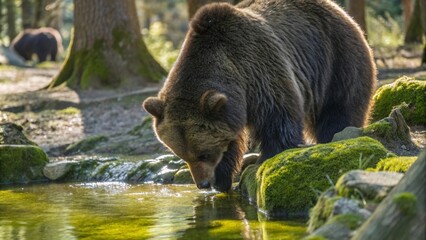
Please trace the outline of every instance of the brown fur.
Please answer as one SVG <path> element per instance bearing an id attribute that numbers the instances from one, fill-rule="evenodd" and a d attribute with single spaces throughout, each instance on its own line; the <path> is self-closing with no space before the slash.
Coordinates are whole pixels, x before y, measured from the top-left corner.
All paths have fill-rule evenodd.
<path id="1" fill-rule="evenodd" d="M 294 147 L 304 142 L 303 131 L 314 137 L 317 142 L 329 142 L 334 134 L 347 126 L 363 126 L 367 119 L 372 92 L 375 87 L 375 68 L 370 50 L 360 29 L 349 16 L 335 4 L 328 0 L 259 0 L 243 2 L 236 7 L 226 4 L 212 4 L 203 8 L 194 16 L 179 57 L 158 97 L 147 99 L 144 103 L 145 109 L 154 116 L 154 127 L 159 138 L 174 152 L 189 163 L 194 180 L 201 187 L 207 187 L 206 180 L 222 191 L 227 191 L 231 186 L 233 176 L 238 169 L 247 144 L 247 130 L 254 143 L 260 144 L 261 154 L 258 164 L 286 149 Z M 193 167 L 203 161 L 203 167 Z"/>

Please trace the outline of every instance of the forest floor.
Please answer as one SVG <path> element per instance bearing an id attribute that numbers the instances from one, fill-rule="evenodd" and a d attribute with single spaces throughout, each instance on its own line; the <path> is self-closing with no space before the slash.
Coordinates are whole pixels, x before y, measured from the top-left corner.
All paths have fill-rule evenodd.
<path id="1" fill-rule="evenodd" d="M 160 86 L 154 85 L 148 88 L 127 92 L 110 90 L 78 92 L 63 86 L 53 90 L 39 90 L 50 82 L 52 78 L 60 69 L 60 64 L 51 63 L 37 68 L 20 68 L 4 66 L 0 66 L 0 122 L 10 121 L 22 125 L 27 136 L 42 147 L 51 156 L 61 155 L 66 146 L 88 137 L 103 134 L 113 134 L 127 132 L 140 123 L 146 115 L 141 106 L 142 101 L 148 96 L 156 94 Z M 426 79 L 426 68 L 403 67 L 395 69 L 379 69 L 379 85 L 391 82 L 401 76 L 412 76 L 418 79 Z M 426 126 L 415 126 L 411 128 L 414 142 L 422 148 L 426 145 Z"/>

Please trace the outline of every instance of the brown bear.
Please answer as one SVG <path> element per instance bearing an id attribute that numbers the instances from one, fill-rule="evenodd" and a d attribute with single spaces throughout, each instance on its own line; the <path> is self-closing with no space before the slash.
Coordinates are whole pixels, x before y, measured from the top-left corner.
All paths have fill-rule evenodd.
<path id="1" fill-rule="evenodd" d="M 158 138 L 176 154 L 188 163 L 194 180 L 199 188 L 208 188 L 212 186 L 221 191 L 229 191 L 234 175 L 238 171 L 248 140 L 259 145 L 261 153 L 258 164 L 288 148 L 293 148 L 304 143 L 304 135 L 322 143 L 330 141 L 335 133 L 348 126 L 362 127 L 368 116 L 370 101 L 376 82 L 376 71 L 371 51 L 358 25 L 337 5 L 329 0 L 257 0 L 243 2 L 236 6 L 222 3 L 211 4 L 199 10 L 190 23 L 190 27 L 178 58 L 158 96 L 146 99 L 143 106 L 154 118 L 154 127 Z"/>
<path id="2" fill-rule="evenodd" d="M 60 33 L 55 29 L 47 27 L 35 29 L 26 29 L 15 37 L 11 45 L 12 49 L 26 60 L 28 61 L 32 59 L 33 54 L 36 54 L 39 62 L 46 61 L 49 55 L 51 61 L 56 61 L 57 54 L 63 49 L 62 43 L 62 39 Z"/>

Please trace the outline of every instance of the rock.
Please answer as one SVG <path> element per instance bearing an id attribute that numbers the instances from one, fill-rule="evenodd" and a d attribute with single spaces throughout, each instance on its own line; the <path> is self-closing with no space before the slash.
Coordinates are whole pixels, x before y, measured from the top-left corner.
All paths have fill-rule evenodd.
<path id="1" fill-rule="evenodd" d="M 363 199 L 378 201 L 382 200 L 392 188 L 396 186 L 403 176 L 404 175 L 400 173 L 388 172 L 369 172 L 357 170 L 353 170 L 340 177 L 336 185 L 336 188 L 340 196 L 350 197 L 354 195 L 360 194 Z"/>
<path id="2" fill-rule="evenodd" d="M 325 225 L 314 231 L 312 234 L 304 239 L 321 239 L 338 240 L 342 240 L 351 239 L 353 231 L 357 229 L 364 221 L 364 219 L 358 215 L 352 214 L 341 214 L 343 215 L 338 215 L 332 218 L 331 219 L 328 224 Z"/>
<path id="3" fill-rule="evenodd" d="M 24 59 L 9 48 L 2 45 L 0 45 L 0 65 L 12 65 L 20 67 L 25 67 L 27 66 Z"/>
<path id="4" fill-rule="evenodd" d="M 189 169 L 187 168 L 183 168 L 179 170 L 178 171 L 174 176 L 173 183 L 176 184 L 192 184 L 194 183 Z"/>
<path id="5" fill-rule="evenodd" d="M 0 145 L 0 184 L 27 183 L 47 180 L 43 174 L 43 170 L 44 166 L 48 163 L 48 158 L 46 154 L 40 147 L 32 145 Z"/>
<path id="6" fill-rule="evenodd" d="M 241 176 L 241 179 L 239 184 L 239 188 L 242 195 L 249 200 L 250 203 L 255 204 L 257 203 L 257 183 L 256 174 L 259 168 L 259 165 L 249 165 L 244 171 Z"/>
<path id="7" fill-rule="evenodd" d="M 250 154 L 245 154 L 243 157 L 243 159 L 241 168 L 241 172 L 243 172 L 249 165 L 256 164 L 257 161 L 259 157 L 259 154 L 255 153 L 248 153 Z"/>
<path id="8" fill-rule="evenodd" d="M 311 233 L 325 224 L 328 224 L 331 219 L 336 216 L 344 214 L 350 214 L 355 215 L 361 219 L 366 220 L 371 214 L 371 212 L 361 207 L 361 203 L 359 200 L 346 198 L 338 195 L 336 189 L 333 187 L 323 193 L 318 200 L 315 206 L 310 210 L 308 226 L 308 232 Z"/>
<path id="9" fill-rule="evenodd" d="M 375 171 L 384 171 L 395 172 L 404 173 L 410 168 L 412 164 L 416 161 L 417 157 L 390 157 L 392 158 L 387 158 L 380 161 L 376 166 Z"/>
<path id="10" fill-rule="evenodd" d="M 419 156 L 410 169 L 405 173 L 403 178 L 398 184 L 379 205 L 370 218 L 356 231 L 355 235 L 352 239 L 356 240 L 367 239 L 371 240 L 388 239 L 426 239 L 426 180 L 425 176 L 426 168 L 426 151 L 423 151 Z"/>
<path id="11" fill-rule="evenodd" d="M 10 122 L 6 122 L 4 123 L 0 123 L 0 144 L 5 144 L 26 145 L 33 145 L 37 146 L 38 145 L 28 139 L 22 131 L 24 131 L 23 130 L 22 126 Z"/>
<path id="12" fill-rule="evenodd" d="M 390 153 L 377 141 L 367 137 L 358 138 L 325 144 L 319 144 L 315 146 L 307 148 L 287 150 L 264 162 L 256 172 L 256 166 L 249 166 L 243 174 L 240 184 L 241 191 L 253 201 L 255 198 L 259 209 L 263 212 L 272 217 L 278 216 L 284 217 L 307 216 L 308 209 L 313 206 L 317 198 L 315 191 L 323 191 L 333 185 L 330 181 L 336 181 L 341 174 L 352 169 L 374 167 L 379 160 L 387 157 Z M 360 158 L 369 159 L 360 165 Z"/>
<path id="13" fill-rule="evenodd" d="M 332 142 L 338 141 L 355 138 L 362 136 L 362 132 L 363 132 L 360 128 L 354 127 L 346 127 L 346 128 L 342 130 L 342 131 L 335 134 L 332 140 Z"/>
<path id="14" fill-rule="evenodd" d="M 418 124 L 419 125 L 426 125 L 426 81 L 420 81 L 407 77 L 402 77 L 392 83 L 382 86 L 376 92 L 373 98 L 374 102 L 374 109 L 372 115 L 374 121 L 377 121 L 388 116 L 392 109 L 396 106 L 400 106 L 401 108 L 402 114 L 407 122 L 412 125 Z"/>
<path id="15" fill-rule="evenodd" d="M 418 147 L 412 142 L 409 128 L 405 121 L 400 109 L 396 108 L 391 111 L 389 117 L 385 118 L 366 127 L 363 131 L 363 135 L 371 137 L 380 141 L 386 148 L 399 155 L 417 155 L 420 151 Z"/>
<path id="16" fill-rule="evenodd" d="M 47 164 L 43 169 L 43 172 L 44 176 L 53 181 L 60 179 L 64 177 L 68 174 L 72 167 L 79 163 L 76 161 L 59 161 L 61 162 L 56 162 Z"/>

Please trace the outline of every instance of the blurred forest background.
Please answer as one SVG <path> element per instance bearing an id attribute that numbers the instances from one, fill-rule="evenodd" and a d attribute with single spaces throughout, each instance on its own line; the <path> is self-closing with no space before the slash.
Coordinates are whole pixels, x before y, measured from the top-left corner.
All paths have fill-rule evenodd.
<path id="1" fill-rule="evenodd" d="M 146 139 L 128 135 L 129 129 L 137 128 L 146 114 L 141 108 L 141 102 L 148 96 L 156 94 L 171 67 L 177 58 L 185 36 L 191 16 L 203 5 L 212 2 L 220 2 L 212 0 L 0 0 L 0 122 L 14 122 L 23 126 L 25 133 L 51 155 L 63 155 L 68 145 L 89 137 L 109 136 L 109 142 L 114 142 L 116 147 L 105 147 L 107 153 L 141 153 L 147 143 Z M 374 53 L 378 71 L 379 86 L 393 81 L 402 76 L 406 75 L 422 80 L 426 79 L 425 57 L 422 58 L 424 46 L 426 0 L 336 0 L 363 28 Z M 64 46 L 56 61 L 41 61 L 33 51 L 30 59 L 26 61 L 13 50 L 13 44 L 23 31 L 31 31 L 41 27 L 47 27 L 58 30 L 63 39 L 58 42 Z M 118 135 L 123 133 L 129 138 L 124 147 L 116 143 L 125 141 Z M 219 0 L 235 4 L 239 0 Z M 425 133 L 422 127 L 418 132 L 424 138 Z"/>
<path id="2" fill-rule="evenodd" d="M 421 20 L 421 0 L 372 0 L 368 1 L 360 0 L 336 0 L 336 2 L 345 8 L 363 28 L 368 36 L 368 41 L 374 50 L 379 67 L 389 68 L 402 67 L 418 67 L 421 63 L 408 60 L 418 58 L 422 51 L 423 35 Z M 188 27 L 188 20 L 198 7 L 206 3 L 216 1 L 200 0 L 196 1 L 174 0 L 135 0 L 140 29 L 145 42 L 150 52 L 166 71 L 170 69 L 177 56 Z M 59 30 L 63 39 L 63 44 L 66 50 L 70 43 L 72 30 L 74 22 L 74 2 L 70 0 L 0 0 L 0 44 L 7 47 L 18 34 L 25 28 L 52 27 Z M 108 0 L 98 6 L 108 5 Z M 66 57 L 64 52 L 62 57 Z"/>

